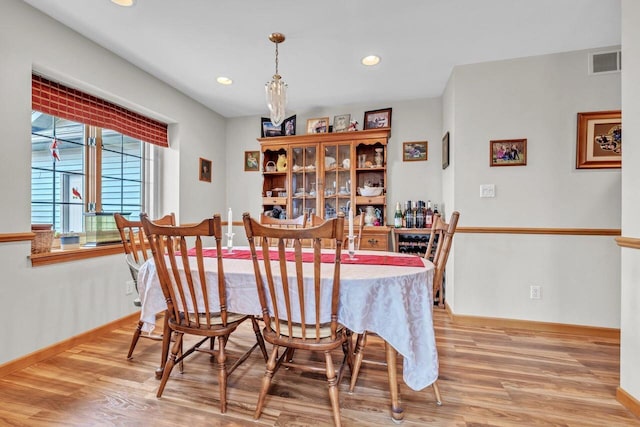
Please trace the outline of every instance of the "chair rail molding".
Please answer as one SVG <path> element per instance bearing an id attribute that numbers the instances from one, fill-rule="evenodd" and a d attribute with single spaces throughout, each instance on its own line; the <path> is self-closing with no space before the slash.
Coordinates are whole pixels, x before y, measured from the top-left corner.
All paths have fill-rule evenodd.
<path id="1" fill-rule="evenodd" d="M 0 243 L 10 242 L 25 241 L 35 240 L 35 233 L 28 231 L 30 232 L 8 233 L 0 233 Z"/>
<path id="2" fill-rule="evenodd" d="M 559 235 L 578 235 L 611 236 L 621 236 L 621 229 L 579 228 L 554 228 L 540 227 L 536 228 L 528 227 L 457 227 L 457 233 L 480 234 L 484 233 L 489 234 L 536 234 Z"/>
<path id="3" fill-rule="evenodd" d="M 636 238 L 620 236 L 615 239 L 618 245 L 618 246 L 623 247 L 635 249 L 640 249 L 640 238 Z"/>

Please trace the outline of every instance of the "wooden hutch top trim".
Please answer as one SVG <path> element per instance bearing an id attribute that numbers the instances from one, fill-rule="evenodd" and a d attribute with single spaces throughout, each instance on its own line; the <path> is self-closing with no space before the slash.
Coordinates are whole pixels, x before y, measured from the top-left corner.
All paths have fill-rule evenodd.
<path id="1" fill-rule="evenodd" d="M 278 144 L 286 145 L 307 143 L 330 142 L 335 142 L 349 140 L 353 140 L 385 138 L 386 139 L 390 137 L 391 128 L 382 128 L 380 129 L 372 129 L 360 131 L 311 134 L 297 135 L 276 137 L 258 138 L 256 139 L 262 144 L 267 144 L 271 145 Z"/>

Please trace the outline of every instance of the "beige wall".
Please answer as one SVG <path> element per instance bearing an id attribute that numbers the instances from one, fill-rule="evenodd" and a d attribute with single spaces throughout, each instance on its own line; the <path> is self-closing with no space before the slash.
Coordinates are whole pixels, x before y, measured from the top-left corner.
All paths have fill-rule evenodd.
<path id="1" fill-rule="evenodd" d="M 170 149 L 164 150 L 161 166 L 164 175 L 157 178 L 163 185 L 164 202 L 159 208 L 160 212 L 175 211 L 183 222 L 207 216 L 223 207 L 226 193 L 225 142 L 225 121 L 221 117 L 106 50 L 98 46 L 18 0 L 3 0 L 0 18 L 0 127 L 3 131 L 0 147 L 4 164 L 0 171 L 0 184 L 4 209 L 0 209 L 0 233 L 25 232 L 30 229 L 30 178 L 31 148 L 29 131 L 31 112 L 31 71 L 35 69 L 55 79 L 170 123 Z M 0 351 L 0 364 L 122 317 L 134 311 L 131 295 L 125 295 L 126 282 L 130 277 L 122 256 L 113 256 L 61 264 L 31 268 L 28 258 L 30 251 L 30 242 L 0 244 L 0 268 L 3 272 L 0 284 L 0 324 L 12 326 L 3 329 Z M 214 160 L 213 185 L 197 181 L 198 160 L 200 156 Z"/>
<path id="2" fill-rule="evenodd" d="M 635 0 L 622 0 L 622 44 L 623 50 L 622 97 L 624 145 L 623 156 L 622 189 L 622 236 L 640 239 L 640 193 L 639 189 L 640 177 L 640 30 L 636 18 L 640 15 L 640 3 Z M 620 387 L 640 402 L 640 249 L 622 248 L 621 275 L 621 362 Z"/>
<path id="3" fill-rule="evenodd" d="M 444 122 L 451 134 L 452 165 L 443 174 L 444 194 L 461 213 L 460 226 L 488 227 L 620 228 L 620 170 L 575 170 L 576 112 L 620 109 L 620 74 L 587 75 L 588 51 L 573 52 L 461 66 L 455 68 L 444 95 Z M 475 234 L 457 234 L 447 278 L 449 303 L 456 314 L 486 316 L 618 328 L 620 324 L 620 252 L 612 237 Z M 489 140 L 527 138 L 527 165 L 519 167 L 489 167 Z M 496 198 L 479 198 L 480 184 L 496 184 Z M 529 299 L 531 285 L 542 285 L 542 300 Z"/>

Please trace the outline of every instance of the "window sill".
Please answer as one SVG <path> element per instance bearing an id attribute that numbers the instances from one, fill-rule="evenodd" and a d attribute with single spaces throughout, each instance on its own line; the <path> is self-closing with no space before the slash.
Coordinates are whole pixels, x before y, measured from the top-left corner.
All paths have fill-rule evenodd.
<path id="1" fill-rule="evenodd" d="M 123 253 L 123 248 L 122 244 L 114 244 L 95 247 L 83 247 L 76 249 L 58 250 L 53 250 L 47 253 L 33 254 L 29 256 L 33 267 L 66 262 L 86 259 Z"/>

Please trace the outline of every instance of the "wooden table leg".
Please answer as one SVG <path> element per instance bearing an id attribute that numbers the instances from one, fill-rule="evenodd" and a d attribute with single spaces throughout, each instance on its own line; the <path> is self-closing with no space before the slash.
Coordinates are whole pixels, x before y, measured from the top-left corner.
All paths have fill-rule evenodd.
<path id="1" fill-rule="evenodd" d="M 395 422 L 401 422 L 404 416 L 403 409 L 399 406 L 398 385 L 396 363 L 397 354 L 395 349 L 385 341 L 385 347 L 388 375 L 389 387 L 391 398 L 391 410 L 392 420 Z"/>

